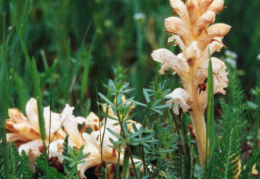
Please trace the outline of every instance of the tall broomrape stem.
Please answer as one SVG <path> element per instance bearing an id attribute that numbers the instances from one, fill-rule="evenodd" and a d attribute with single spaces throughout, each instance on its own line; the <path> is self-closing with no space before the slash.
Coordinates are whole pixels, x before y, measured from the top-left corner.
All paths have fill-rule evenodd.
<path id="1" fill-rule="evenodd" d="M 192 122 L 195 136 L 196 136 L 196 140 L 198 141 L 198 149 L 200 156 L 199 154 L 201 164 L 205 163 L 206 155 L 205 157 L 206 151 L 206 128 L 204 114 L 204 110 L 201 110 L 199 106 L 200 106 L 199 99 L 199 94 L 197 88 L 193 85 L 191 84 L 194 84 L 194 79 L 193 75 L 194 75 L 191 71 L 190 76 L 190 85 L 189 85 L 191 89 L 189 90 L 188 90 L 191 95 L 191 97 L 193 100 L 191 104 L 190 105 L 191 109 L 192 109 L 190 113 L 192 118 Z M 192 69 L 189 70 L 192 71 Z"/>
<path id="2" fill-rule="evenodd" d="M 198 143 L 198 149 L 200 156 L 199 154 L 201 164 L 205 163 L 206 155 L 206 128 L 205 124 L 204 115 L 201 111 L 195 111 L 194 109 L 194 112 L 191 112 L 193 126 L 194 128 L 194 133 L 196 137 L 196 138 L 199 142 Z"/>
<path id="3" fill-rule="evenodd" d="M 198 148 L 201 165 L 205 164 L 206 152 L 206 128 L 204 114 L 207 104 L 207 86 L 205 82 L 207 78 L 209 55 L 212 55 L 215 51 L 219 51 L 223 47 L 222 40 L 224 36 L 228 33 L 231 27 L 228 25 L 221 23 L 210 25 L 210 24 L 214 23 L 216 14 L 223 10 L 224 0 L 186 0 L 186 4 L 181 0 L 170 0 L 171 6 L 177 16 L 173 16 L 165 19 L 165 26 L 168 32 L 173 35 L 168 40 L 168 42 L 174 42 L 175 45 L 179 45 L 182 52 L 177 56 L 167 49 L 161 49 L 155 50 L 152 54 L 153 60 L 163 63 L 159 73 L 164 74 L 165 71 L 174 71 L 180 78 L 184 88 L 178 88 L 169 93 L 166 97 L 171 99 L 165 103 L 172 104 L 172 109 L 175 114 L 179 114 L 179 105 L 185 113 L 189 109 L 192 119 L 193 127 L 198 143 Z M 222 88 L 226 88 L 228 81 L 225 63 L 215 57 L 211 57 L 213 69 L 214 93 L 220 93 L 225 94 L 225 90 Z"/>

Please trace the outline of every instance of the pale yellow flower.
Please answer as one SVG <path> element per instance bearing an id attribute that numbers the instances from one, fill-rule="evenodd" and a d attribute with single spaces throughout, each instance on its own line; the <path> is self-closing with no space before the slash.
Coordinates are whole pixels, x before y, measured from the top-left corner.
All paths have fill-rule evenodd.
<path id="1" fill-rule="evenodd" d="M 73 113 L 74 108 L 66 104 L 66 105 L 61 114 L 52 112 L 49 107 L 45 107 L 43 117 L 44 115 L 46 134 L 47 138 L 45 144 L 49 149 L 49 158 L 57 158 L 56 162 L 63 163 L 62 153 L 64 140 L 66 135 L 69 134 L 69 146 L 79 149 L 82 145 L 84 146 L 83 151 L 84 154 L 90 153 L 90 155 L 84 159 L 86 162 L 78 165 L 78 170 L 81 178 L 86 178 L 84 174 L 87 169 L 97 166 L 101 164 L 100 135 L 102 136 L 104 129 L 102 125 L 99 130 L 99 117 L 92 112 L 85 118 L 78 116 L 79 117 L 74 116 Z M 27 118 L 17 109 L 9 109 L 9 119 L 6 120 L 7 138 L 8 142 L 13 141 L 18 148 L 20 153 L 24 150 L 28 157 L 30 162 L 35 163 L 35 159 L 43 153 L 43 141 L 41 141 L 38 120 L 38 116 L 37 101 L 31 97 L 26 106 L 26 110 Z M 112 144 L 109 139 L 119 140 L 106 129 L 109 128 L 119 134 L 120 134 L 120 126 L 115 126 L 116 120 L 107 119 L 107 124 L 105 130 L 103 149 L 103 161 L 108 164 L 117 164 L 118 160 L 118 154 L 115 149 L 111 148 Z M 138 129 L 141 125 L 129 119 L 128 129 L 133 132 L 132 123 L 136 123 Z M 93 133 L 89 134 L 83 132 L 87 127 L 91 127 Z M 120 164 L 123 164 L 124 149 L 122 149 L 120 156 Z M 83 125 L 82 130 L 79 132 L 78 126 L 79 124 Z M 34 170 L 34 166 L 32 164 L 30 169 Z M 51 117 L 51 128 L 49 128 L 50 122 Z M 135 162 L 141 162 L 135 159 Z"/>

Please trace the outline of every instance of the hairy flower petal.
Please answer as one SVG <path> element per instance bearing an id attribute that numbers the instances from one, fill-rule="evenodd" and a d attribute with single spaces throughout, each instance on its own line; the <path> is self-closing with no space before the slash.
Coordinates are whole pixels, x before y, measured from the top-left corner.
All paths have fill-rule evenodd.
<path id="1" fill-rule="evenodd" d="M 175 114 L 179 114 L 178 106 L 180 105 L 183 110 L 183 111 L 187 111 L 190 108 L 188 104 L 187 103 L 187 102 L 190 97 L 189 93 L 185 90 L 181 88 L 176 88 L 176 89 L 164 97 L 169 98 L 171 99 L 167 101 L 166 104 L 173 104 L 174 102 L 173 109 L 173 110 Z"/>
<path id="2" fill-rule="evenodd" d="M 59 159 L 57 160 L 61 163 L 63 162 L 63 158 L 61 157 L 63 149 L 63 145 L 64 141 L 63 139 L 58 139 L 60 140 L 57 140 L 53 142 L 52 141 L 49 145 L 49 158 L 55 157 Z"/>
<path id="3" fill-rule="evenodd" d="M 111 139 L 115 141 L 119 140 L 106 129 L 105 132 L 103 143 L 102 149 L 103 151 L 103 155 L 105 156 L 109 156 L 113 155 L 113 148 L 109 147 L 114 145 L 110 142 L 110 138 Z M 104 131 L 102 128 L 100 133 L 100 131 L 95 131 L 91 133 L 92 140 L 93 140 L 96 145 L 96 146 L 99 150 L 99 151 L 101 150 L 100 139 L 102 136 Z M 109 128 L 112 130 L 114 129 Z M 120 132 L 119 130 L 119 132 L 118 135 Z M 101 132 L 101 137 L 100 135 Z"/>
<path id="4" fill-rule="evenodd" d="M 93 131 L 94 130 L 95 131 L 99 129 L 99 118 L 95 113 L 91 112 L 89 112 L 91 113 L 87 116 L 85 124 L 91 127 Z"/>
<path id="5" fill-rule="evenodd" d="M 15 109 L 9 109 L 8 111 L 10 119 L 7 119 L 5 125 L 7 130 L 11 132 L 12 133 L 19 133 L 23 135 L 20 137 L 16 136 L 15 138 L 12 139 L 17 139 L 13 142 L 18 141 L 26 141 L 26 139 L 30 140 L 40 138 L 40 134 L 37 126 L 33 126 L 24 116 L 19 110 L 14 108 Z M 22 136 L 27 136 L 24 138 L 22 138 Z M 12 138 L 10 137 L 9 139 L 11 140 Z M 13 135 L 12 137 L 14 137 Z M 9 143 L 9 140 L 8 141 Z"/>
<path id="6" fill-rule="evenodd" d="M 181 60 L 175 55 L 170 51 L 166 49 L 160 49 L 153 51 L 153 53 L 151 55 L 155 61 L 162 63 L 162 66 L 159 73 L 164 74 L 165 70 L 169 68 L 173 70 L 181 77 L 187 70 L 187 63 Z"/>
<path id="7" fill-rule="evenodd" d="M 79 171 L 79 175 L 81 179 L 87 179 L 87 178 L 84 173 L 85 173 L 86 170 L 92 167 L 97 166 L 101 164 L 101 156 L 100 154 L 98 155 L 94 155 L 88 156 L 85 160 L 84 158 L 85 163 L 79 164 L 77 166 L 77 170 Z"/>
<path id="8" fill-rule="evenodd" d="M 16 123 L 20 122 L 21 120 L 24 121 L 28 121 L 26 117 L 17 109 L 15 108 L 10 108 L 12 109 L 8 109 L 8 113 L 10 120 L 14 121 Z"/>
<path id="9" fill-rule="evenodd" d="M 180 47 L 182 51 L 184 51 L 186 47 L 181 38 L 179 37 L 181 36 L 175 35 L 172 36 L 168 38 L 168 43 L 174 42 L 174 45 L 179 45 L 179 47 Z"/>
<path id="10" fill-rule="evenodd" d="M 29 135 L 18 133 L 8 133 L 6 134 L 7 142 L 8 142 L 12 141 L 17 144 L 18 143 L 23 143 L 31 140 L 33 139 L 27 136 Z"/>
<path id="11" fill-rule="evenodd" d="M 214 93 L 220 93 L 225 94 L 225 90 L 222 88 L 226 88 L 228 83 L 228 79 L 227 77 L 228 73 L 226 71 L 226 67 L 225 63 L 217 58 L 213 57 L 211 58 L 212 62 L 213 71 L 214 85 Z M 208 73 L 208 60 L 204 62 L 203 62 L 201 66 L 199 67 L 200 69 L 198 72 L 197 76 L 200 76 L 200 80 L 201 84 L 207 77 Z"/>
<path id="12" fill-rule="evenodd" d="M 182 40 L 183 41 L 185 45 L 189 45 L 191 43 L 191 39 L 186 37 L 192 36 L 194 35 L 190 32 L 188 27 L 186 23 L 181 18 L 175 17 L 170 17 L 165 19 L 165 26 L 168 32 L 173 33 L 171 34 L 179 35 Z"/>
<path id="13" fill-rule="evenodd" d="M 207 49 L 206 47 L 202 53 L 200 60 L 199 58 L 199 63 L 200 63 L 208 59 L 209 57 L 209 51 L 211 56 L 214 52 L 219 52 L 222 47 L 224 46 L 222 42 L 222 37 L 216 37 L 211 40 L 213 41 L 209 43 L 211 44 L 209 44 Z"/>
<path id="14" fill-rule="evenodd" d="M 171 6 L 174 10 L 180 17 L 186 21 L 189 21 L 189 14 L 187 8 L 184 3 L 180 0 L 170 0 L 170 2 Z"/>
<path id="15" fill-rule="evenodd" d="M 191 22 L 191 23 L 195 23 L 199 17 L 200 14 L 199 11 L 198 1 L 196 0 L 188 0 L 186 3 L 188 9 Z"/>
<path id="16" fill-rule="evenodd" d="M 215 13 L 216 14 L 220 12 L 221 11 L 222 11 L 224 3 L 224 1 L 222 0 L 214 0 L 210 6 L 209 6 L 208 10 L 209 10 Z"/>
<path id="17" fill-rule="evenodd" d="M 225 36 L 230 30 L 231 28 L 232 27 L 228 25 L 223 23 L 216 23 L 218 24 L 211 25 L 208 29 L 208 35 L 213 38 L 214 37 L 221 37 Z"/>
<path id="18" fill-rule="evenodd" d="M 35 139 L 37 140 L 33 140 L 29 142 L 22 144 L 19 146 L 18 150 L 21 156 L 22 151 L 25 151 L 26 155 L 27 154 L 29 162 L 34 163 L 35 163 L 36 158 L 40 156 L 42 154 L 43 146 L 43 141 L 40 139 Z M 35 169 L 35 165 L 30 165 L 30 168 L 34 173 Z"/>
<path id="19" fill-rule="evenodd" d="M 26 111 L 27 117 L 30 122 L 30 124 L 31 122 L 33 126 L 39 129 L 38 122 L 38 110 L 37 103 L 36 99 L 32 98 L 27 102 L 26 107 Z"/>
<path id="20" fill-rule="evenodd" d="M 197 58 L 196 59 L 200 57 L 201 55 L 201 50 L 199 49 L 197 41 L 193 41 L 190 45 L 190 46 L 185 49 L 183 53 L 183 57 L 186 59 L 193 59 Z"/>
<path id="21" fill-rule="evenodd" d="M 44 108 L 44 112 L 43 114 L 45 122 L 45 126 L 46 134 L 49 135 L 49 132 L 52 134 L 56 131 L 61 127 L 61 122 L 59 121 L 60 115 L 60 114 L 52 112 L 50 109 L 50 107 L 46 107 Z M 50 123 L 51 121 L 51 125 Z"/>
<path id="22" fill-rule="evenodd" d="M 27 155 L 28 155 L 29 151 L 32 150 L 34 154 L 36 154 L 38 157 L 41 153 L 40 149 L 41 149 L 43 145 L 43 141 L 40 139 L 35 139 L 37 140 L 33 140 L 24 144 L 20 145 L 18 149 L 19 153 L 21 154 L 23 150 L 24 150 Z"/>
<path id="23" fill-rule="evenodd" d="M 67 133 L 69 134 L 70 138 L 69 138 L 75 145 L 80 146 L 85 143 L 84 142 L 84 141 L 81 134 L 78 129 L 78 124 L 81 124 L 86 120 L 82 117 L 75 117 L 73 114 L 74 107 L 70 107 L 67 103 L 65 107 L 63 110 L 61 115 L 61 119 L 60 119 L 63 124 L 64 127 Z"/>
<path id="24" fill-rule="evenodd" d="M 201 2 L 199 6 L 199 8 L 200 14 L 204 13 L 212 3 L 214 1 L 212 0 L 201 0 Z"/>
<path id="25" fill-rule="evenodd" d="M 215 20 L 215 13 L 211 11 L 206 11 L 205 13 L 201 15 L 199 19 L 196 21 L 195 26 L 195 27 L 204 29 L 205 28 L 211 23 L 213 23 Z"/>

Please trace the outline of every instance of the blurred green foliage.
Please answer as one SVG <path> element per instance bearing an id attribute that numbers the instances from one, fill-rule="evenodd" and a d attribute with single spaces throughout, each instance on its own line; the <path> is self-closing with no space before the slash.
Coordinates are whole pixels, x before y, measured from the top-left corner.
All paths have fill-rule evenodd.
<path id="1" fill-rule="evenodd" d="M 256 81 L 255 77 L 257 68 L 259 70 L 260 61 L 255 59 L 260 52 L 260 13 L 259 9 L 260 5 L 260 1 L 256 0 L 238 0 L 240 1 L 225 0 L 225 5 L 227 8 L 217 16 L 217 21 L 226 23 L 231 25 L 233 27 L 229 33 L 225 38 L 224 42 L 228 49 L 235 51 L 238 55 L 238 68 L 242 69 L 246 72 L 243 77 L 243 85 L 245 89 L 249 89 L 256 85 Z"/>
<path id="2" fill-rule="evenodd" d="M 14 106 L 24 110 L 25 103 L 34 93 L 29 71 L 26 67 L 25 53 L 22 49 L 15 22 L 16 20 L 22 33 L 22 38 L 27 48 L 27 52 L 30 58 L 35 58 L 39 72 L 44 105 L 49 105 L 50 86 L 53 90 L 53 100 L 52 105 L 54 109 L 61 109 L 66 102 L 76 106 L 85 104 L 88 97 L 92 100 L 91 109 L 97 110 L 96 100 L 97 96 L 96 91 L 103 91 L 103 85 L 109 78 L 113 78 L 113 68 L 121 64 L 127 71 L 125 79 L 130 82 L 131 86 L 136 89 L 133 93 L 137 100 L 143 100 L 142 90 L 154 78 L 168 78 L 159 76 L 157 72 L 160 65 L 151 60 L 150 53 L 156 48 L 165 47 L 178 52 L 178 46 L 175 50 L 172 45 L 166 45 L 168 35 L 163 25 L 164 19 L 172 15 L 172 10 L 167 0 L 156 1 L 146 0 L 57 0 L 33 1 L 1 0 L 1 42 L 9 35 L 10 39 L 7 50 L 8 66 L 11 83 L 11 102 L 9 106 Z M 257 8 L 260 4 L 259 0 L 249 0 L 233 1 L 227 0 L 225 3 L 228 8 L 221 12 L 216 22 L 224 22 L 232 26 L 231 32 L 225 37 L 224 42 L 229 49 L 238 53 L 238 68 L 245 70 L 244 85 L 247 89 L 255 87 L 254 75 L 260 63 L 256 59 L 260 43 L 259 18 L 260 13 Z M 179 85 L 176 79 L 174 84 Z"/>

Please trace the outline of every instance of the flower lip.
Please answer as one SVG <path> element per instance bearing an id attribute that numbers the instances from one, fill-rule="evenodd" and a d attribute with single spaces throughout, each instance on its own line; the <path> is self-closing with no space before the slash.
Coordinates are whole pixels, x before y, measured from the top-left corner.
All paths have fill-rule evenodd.
<path id="1" fill-rule="evenodd" d="M 210 59 L 212 60 L 214 84 L 214 94 L 219 93 L 225 94 L 225 90 L 222 88 L 226 88 L 228 83 L 228 79 L 227 77 L 228 73 L 226 71 L 226 66 L 224 62 L 217 58 L 213 57 Z M 197 78 L 199 83 L 201 83 L 207 77 L 208 71 L 208 61 L 209 60 L 205 61 L 201 64 L 200 69 L 198 72 L 198 75 L 196 75 L 200 78 Z"/>
<path id="2" fill-rule="evenodd" d="M 174 104 L 172 108 L 174 112 L 174 113 L 178 115 L 179 113 L 178 108 L 179 104 L 183 110 L 184 111 L 186 111 L 191 108 L 190 107 L 187 103 L 187 102 L 190 98 L 190 97 L 189 93 L 185 90 L 181 88 L 176 88 L 176 89 L 164 97 L 167 99 L 171 99 L 167 101 L 166 104 L 171 104 L 175 103 Z"/>
<path id="3" fill-rule="evenodd" d="M 162 65 L 161 69 L 160 70 L 160 74 L 164 74 L 164 73 L 166 69 L 170 69 L 174 71 L 181 77 L 183 76 L 183 72 L 184 74 L 187 70 L 187 66 L 186 62 L 181 59 L 180 59 L 174 54 L 169 50 L 164 48 L 160 49 L 154 50 L 152 54 L 151 55 L 154 60 L 161 63 Z"/>

